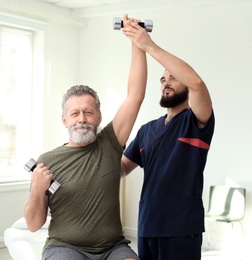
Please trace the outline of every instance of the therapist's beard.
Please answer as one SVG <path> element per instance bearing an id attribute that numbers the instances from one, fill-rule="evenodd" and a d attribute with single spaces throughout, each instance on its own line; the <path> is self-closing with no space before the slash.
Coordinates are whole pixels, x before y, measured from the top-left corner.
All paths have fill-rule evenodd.
<path id="1" fill-rule="evenodd" d="M 171 96 L 162 96 L 159 104 L 160 104 L 161 107 L 168 108 L 175 107 L 185 102 L 188 98 L 188 92 L 189 94 L 188 88 L 187 88 L 183 90 L 183 91 L 175 93 Z"/>
<path id="2" fill-rule="evenodd" d="M 69 136 L 72 141 L 77 144 L 85 144 L 90 142 L 96 137 L 97 129 L 97 128 L 92 125 L 84 124 L 79 124 L 69 129 Z"/>

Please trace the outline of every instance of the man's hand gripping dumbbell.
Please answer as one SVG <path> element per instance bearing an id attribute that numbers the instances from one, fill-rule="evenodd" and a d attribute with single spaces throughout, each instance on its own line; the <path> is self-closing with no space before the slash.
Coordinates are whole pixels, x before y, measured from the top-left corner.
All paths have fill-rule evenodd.
<path id="1" fill-rule="evenodd" d="M 42 164 L 43 163 L 37 165 L 37 163 L 32 157 L 25 165 L 24 167 L 27 172 L 33 172 L 36 167 L 36 181 L 33 181 L 34 177 L 33 175 L 32 178 L 32 186 L 35 185 L 36 185 L 36 187 L 32 187 L 40 190 L 44 190 L 46 195 L 53 194 L 54 194 L 61 184 L 58 182 L 54 180 L 52 180 L 53 175 L 52 174 L 48 168 Z"/>
<path id="2" fill-rule="evenodd" d="M 140 22 L 138 23 L 141 27 L 146 28 L 144 29 L 148 32 L 152 32 L 153 26 L 153 21 L 151 20 L 147 20 L 147 18 L 144 22 Z M 115 17 L 113 20 L 113 27 L 115 30 L 119 30 L 124 27 L 123 22 L 120 17 Z"/>

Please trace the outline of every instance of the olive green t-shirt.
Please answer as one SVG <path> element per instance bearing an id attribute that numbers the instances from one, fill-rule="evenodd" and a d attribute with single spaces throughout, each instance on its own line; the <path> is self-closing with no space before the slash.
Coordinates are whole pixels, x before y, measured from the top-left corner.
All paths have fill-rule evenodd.
<path id="1" fill-rule="evenodd" d="M 42 162 L 50 169 L 53 174 L 53 179 L 57 180 L 61 185 L 59 189 L 54 194 L 49 196 L 49 205 L 51 216 L 51 220 L 49 228 L 49 236 L 46 241 L 45 248 L 48 246 L 66 246 L 93 253 L 99 253 L 107 250 L 124 238 L 122 234 L 122 228 L 120 218 L 119 191 L 120 181 L 120 163 L 123 150 L 118 141 L 113 130 L 112 123 L 109 123 L 101 132 L 97 134 L 97 140 L 89 145 L 81 147 L 68 147 L 64 145 L 41 155 L 38 160 L 38 163 Z"/>

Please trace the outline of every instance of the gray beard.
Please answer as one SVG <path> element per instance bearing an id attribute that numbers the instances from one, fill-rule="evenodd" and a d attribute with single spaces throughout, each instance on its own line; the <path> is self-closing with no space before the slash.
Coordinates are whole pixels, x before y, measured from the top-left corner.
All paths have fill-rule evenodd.
<path id="1" fill-rule="evenodd" d="M 69 130 L 69 136 L 72 141 L 77 144 L 84 144 L 88 143 L 93 140 L 96 136 L 97 128 L 94 128 L 94 126 L 85 124 L 81 125 L 78 125 L 70 129 Z M 83 128 L 83 131 L 85 131 L 85 129 L 92 129 L 85 133 L 81 133 L 77 131 L 76 132 L 76 128 Z"/>

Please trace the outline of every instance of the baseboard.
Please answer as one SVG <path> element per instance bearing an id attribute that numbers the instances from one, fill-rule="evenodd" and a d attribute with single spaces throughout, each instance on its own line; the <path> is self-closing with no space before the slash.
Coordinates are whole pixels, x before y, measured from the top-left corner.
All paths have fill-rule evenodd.
<path id="1" fill-rule="evenodd" d="M 136 238 L 137 236 L 137 230 L 133 228 L 128 227 L 124 227 L 124 233 L 125 237 L 132 237 Z"/>
<path id="2" fill-rule="evenodd" d="M 5 248 L 6 246 L 4 242 L 4 238 L 2 235 L 0 238 L 0 248 Z"/>

